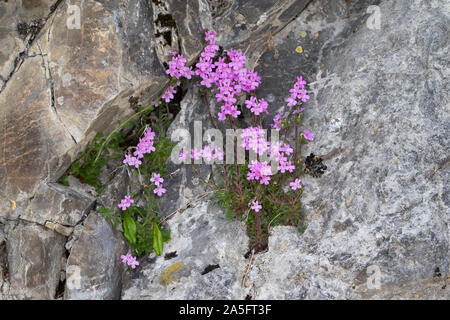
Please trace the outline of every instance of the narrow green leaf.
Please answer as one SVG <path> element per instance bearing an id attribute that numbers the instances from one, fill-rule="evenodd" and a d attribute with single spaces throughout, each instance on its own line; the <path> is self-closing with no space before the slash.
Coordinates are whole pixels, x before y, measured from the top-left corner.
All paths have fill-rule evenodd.
<path id="1" fill-rule="evenodd" d="M 154 222 L 153 227 L 153 246 L 155 253 L 159 256 L 161 256 L 163 249 L 163 238 L 161 233 L 156 222 Z"/>
<path id="2" fill-rule="evenodd" d="M 123 224 L 124 236 L 128 242 L 133 246 L 136 242 L 136 225 L 134 220 L 127 212 L 124 216 L 123 220 Z"/>

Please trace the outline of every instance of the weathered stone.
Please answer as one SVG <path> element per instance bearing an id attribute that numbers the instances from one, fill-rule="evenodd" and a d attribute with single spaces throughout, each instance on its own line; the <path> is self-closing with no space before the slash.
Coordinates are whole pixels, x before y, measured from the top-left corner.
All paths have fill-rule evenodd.
<path id="1" fill-rule="evenodd" d="M 294 228 L 277 227 L 269 240 L 269 252 L 258 256 L 256 266 L 258 299 L 377 299 L 417 299 L 450 298 L 449 290 L 445 283 L 450 269 L 449 252 L 448 149 L 449 142 L 448 111 L 448 42 L 449 5 L 439 1 L 360 1 L 356 2 L 316 0 L 294 21 L 274 38 L 277 50 L 268 51 L 261 57 L 257 71 L 264 77 L 258 95 L 264 98 L 271 95 L 274 106 L 282 106 L 296 75 L 307 77 L 312 98 L 306 105 L 303 126 L 315 133 L 315 139 L 301 151 L 305 156 L 312 152 L 322 155 L 328 168 L 321 178 L 306 177 L 304 182 L 308 184 L 303 199 L 308 228 L 302 236 Z M 372 24 L 368 6 L 378 4 L 381 22 L 379 31 Z M 300 44 L 304 48 L 301 54 L 295 50 Z"/>
<path id="2" fill-rule="evenodd" d="M 6 293 L 7 280 L 5 276 L 6 274 L 7 276 L 7 258 L 6 247 L 4 231 L 4 227 L 1 223 L 0 226 L 0 300 L 3 300 L 3 292 L 5 288 L 5 291 Z M 4 289 L 4 285 L 6 283 L 5 287 Z"/>
<path id="3" fill-rule="evenodd" d="M 125 267 L 121 262 L 120 255 L 126 253 L 126 246 L 120 232 L 116 230 L 98 213 L 92 212 L 86 221 L 82 232 L 78 240 L 74 243 L 69 256 L 66 268 L 66 280 L 65 299 L 72 299 L 76 300 L 83 299 L 119 299 L 121 290 L 121 279 L 123 271 Z"/>
<path id="4" fill-rule="evenodd" d="M 153 14 L 153 18 L 155 31 L 155 36 L 156 44 L 155 49 L 159 59 L 160 63 L 167 63 L 172 58 L 171 52 L 179 52 L 179 40 L 176 23 L 173 19 L 169 10 L 166 2 L 158 1 L 152 1 Z"/>
<path id="5" fill-rule="evenodd" d="M 74 226 L 80 222 L 82 218 L 86 216 L 95 203 L 95 198 L 84 195 L 61 185 L 60 184 L 42 184 L 38 189 L 30 204 L 20 218 L 24 220 L 41 224 L 66 236 L 69 236 L 72 231 Z"/>
<path id="6" fill-rule="evenodd" d="M 196 165 L 196 174 L 193 170 L 190 164 L 178 164 L 177 150 L 173 150 L 172 154 L 174 155 L 175 159 L 169 158 L 166 164 L 168 174 L 165 179 L 164 186 L 167 190 L 166 194 L 159 200 L 159 206 L 161 210 L 161 214 L 165 216 L 182 207 L 199 195 L 204 193 L 205 189 L 198 175 L 205 179 L 210 175 L 210 165 Z M 206 128 L 212 128 L 210 122 L 206 104 L 198 88 L 191 87 L 183 99 L 180 105 L 181 109 L 171 124 L 167 131 L 167 135 L 174 142 L 184 146 L 183 150 L 189 152 L 191 148 L 201 149 L 203 145 L 196 145 L 194 135 L 198 136 L 199 140 L 202 144 Z M 215 114 L 218 112 L 214 101 L 211 101 L 211 112 Z M 190 140 L 180 133 L 182 131 L 189 132 Z M 199 132 L 195 132 L 196 123 L 198 128 L 200 128 Z M 188 145 L 184 145 L 187 140 L 189 140 Z"/>
<path id="7" fill-rule="evenodd" d="M 42 226 L 21 221 L 16 226 L 11 228 L 8 232 L 7 250 L 8 258 L 10 286 L 9 291 L 8 298 L 13 299 L 54 299 L 60 276 L 61 264 L 61 258 L 64 252 L 65 237 L 57 233 Z"/>
<path id="8" fill-rule="evenodd" d="M 149 259 L 140 261 L 139 268 L 127 275 L 122 293 L 122 299 L 243 299 L 245 294 L 241 287 L 241 282 L 246 269 L 246 261 L 244 256 L 248 248 L 248 238 L 245 233 L 245 228 L 236 221 L 232 222 L 225 219 L 223 211 L 206 201 L 200 201 L 184 211 L 178 213 L 167 222 L 171 232 L 171 240 L 165 245 L 163 254 L 160 258 L 153 254 Z"/>
<path id="9" fill-rule="evenodd" d="M 58 0 L 44 0 L 36 1 L 25 0 L 23 1 L 4 1 L 0 2 L 0 93 L 5 83 L 9 80 L 11 75 L 20 64 L 22 60 L 21 54 L 25 53 L 29 43 L 35 36 L 45 22 L 52 10 L 53 6 Z"/>
<path id="10" fill-rule="evenodd" d="M 117 206 L 120 201 L 127 193 L 127 189 L 130 178 L 129 177 L 128 171 L 126 166 L 122 166 L 118 171 L 114 178 L 106 185 L 102 193 L 98 198 L 99 204 L 106 208 L 111 209 L 116 209 L 121 210 Z"/>
<path id="11" fill-rule="evenodd" d="M 120 256 L 127 253 L 127 246 L 120 231 L 116 229 L 97 212 L 92 211 L 82 225 L 80 224 L 75 227 L 76 231 L 66 244 L 66 248 L 71 251 L 67 262 L 65 299 L 116 299 L 120 298 L 122 283 L 122 274 L 125 268 L 121 261 Z M 105 187 L 98 199 L 99 204 L 109 209 L 118 209 L 117 205 L 126 194 L 129 180 L 128 172 L 125 166 L 120 168 L 117 174 Z"/>
<path id="12" fill-rule="evenodd" d="M 11 77 L 0 95 L 0 127 L 5 129 L 0 136 L 0 184 L 4 186 L 0 196 L 0 214 L 2 221 L 12 212 L 10 199 L 16 202 L 15 216 L 21 215 L 42 180 L 55 182 L 70 165 L 77 155 L 98 132 L 109 133 L 118 121 L 123 121 L 134 112 L 130 106 L 129 97 L 134 96 L 142 106 L 148 105 L 162 90 L 168 80 L 154 52 L 154 35 L 151 3 L 135 0 L 126 2 L 116 1 L 89 1 L 78 4 L 82 25 L 78 28 L 75 17 L 77 11 L 67 2 L 61 3 L 45 25 L 24 56 L 24 61 Z"/>
<path id="13" fill-rule="evenodd" d="M 200 1 L 188 0 L 168 0 L 167 5 L 177 28 L 182 52 L 189 61 L 193 61 L 203 48 L 204 40 L 200 28 L 213 30 L 217 32 L 217 42 L 225 48 L 240 48 L 248 55 L 252 63 L 258 59 L 262 52 L 271 46 L 271 38 L 282 29 L 299 14 L 301 13 L 311 0 L 291 0 L 285 1 L 267 0 L 263 1 L 257 0 L 241 0 L 237 1 L 225 0 L 204 0 Z"/>

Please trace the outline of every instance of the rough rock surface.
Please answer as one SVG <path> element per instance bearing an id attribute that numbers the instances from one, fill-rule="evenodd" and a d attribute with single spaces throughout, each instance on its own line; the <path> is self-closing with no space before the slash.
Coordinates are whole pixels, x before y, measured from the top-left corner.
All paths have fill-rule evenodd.
<path id="1" fill-rule="evenodd" d="M 17 67 L 18 68 L 23 60 L 23 55 L 27 50 L 30 43 L 35 37 L 37 33 L 45 23 L 50 13 L 54 10 L 57 0 L 41 0 L 37 1 L 31 0 L 18 0 L 14 1 L 0 1 L 0 93 L 11 77 Z"/>
<path id="2" fill-rule="evenodd" d="M 281 30 L 299 14 L 308 4 L 311 0 L 288 0 L 284 1 L 268 0 L 263 1 L 257 0 L 240 0 L 236 1 L 228 0 L 168 0 L 167 5 L 178 30 L 181 50 L 188 60 L 192 61 L 200 52 L 204 45 L 204 40 L 200 29 L 208 29 L 216 31 L 218 43 L 226 48 L 240 48 L 248 55 L 251 61 L 257 60 L 260 54 L 270 43 L 272 36 Z"/>
<path id="3" fill-rule="evenodd" d="M 27 49 L 21 55 L 22 63 L 15 70 L 0 95 L 0 128 L 0 184 L 5 187 L 0 191 L 0 217 L 3 221 L 12 213 L 10 199 L 16 202 L 16 215 L 21 215 L 42 180 L 54 182 L 61 176 L 78 154 L 98 132 L 107 133 L 113 129 L 111 124 L 127 118 L 133 111 L 129 102 L 131 96 L 138 98 L 139 104 L 146 105 L 159 94 L 166 83 L 167 79 L 153 49 L 155 41 L 154 37 L 151 5 L 146 2 L 136 0 L 130 1 L 86 1 L 77 6 L 78 10 L 65 1 L 61 2 Z M 82 27 L 77 25 L 77 11 L 82 12 Z M 14 13 L 9 11 L 3 15 L 9 16 Z"/>
<path id="4" fill-rule="evenodd" d="M 117 299 L 120 297 L 121 279 L 124 266 L 121 262 L 120 255 L 126 253 L 126 247 L 123 239 L 119 231 L 115 230 L 99 213 L 92 212 L 87 219 L 82 232 L 79 238 L 74 244 L 67 262 L 66 271 L 66 279 L 65 299 L 101 299 Z"/>
<path id="5" fill-rule="evenodd" d="M 8 284 L 6 281 L 5 276 L 7 272 L 7 259 L 6 246 L 4 230 L 4 226 L 0 223 L 0 300 L 4 300 L 3 294 L 4 288 L 6 293 L 7 290 L 6 287 Z"/>
<path id="6" fill-rule="evenodd" d="M 58 184 L 42 184 L 39 188 L 24 213 L 20 218 L 24 220 L 41 224 L 50 228 L 66 236 L 70 235 L 74 228 L 89 212 L 94 205 L 96 199 L 85 194 L 80 193 Z"/>
<path id="7" fill-rule="evenodd" d="M 182 212 L 177 213 L 172 219 L 168 220 L 168 225 L 171 231 L 171 240 L 165 246 L 163 256 L 157 257 L 154 253 L 146 260 L 141 261 L 141 267 L 128 274 L 124 281 L 124 286 L 121 299 L 245 299 L 245 294 L 241 287 L 241 282 L 247 266 L 244 256 L 248 246 L 248 238 L 243 227 L 239 222 L 226 220 L 223 211 L 209 201 L 199 201 L 194 205 Z"/>
<path id="8" fill-rule="evenodd" d="M 65 299 L 120 299 L 122 283 L 122 277 L 125 267 L 121 262 L 120 256 L 127 253 L 127 247 L 122 236 L 120 231 L 116 229 L 108 222 L 98 212 L 92 211 L 84 223 L 81 233 L 76 239 L 68 240 L 74 243 L 70 245 L 71 251 L 67 262 L 66 271 L 66 278 Z M 100 203 L 106 208 L 117 208 L 117 204 L 127 193 L 127 187 L 129 179 L 127 170 L 123 167 L 109 183 L 99 198 Z"/>
<path id="9" fill-rule="evenodd" d="M 55 299 L 56 289 L 60 278 L 61 262 L 64 250 L 65 237 L 59 234 L 54 231 L 37 224 L 21 221 L 15 226 L 11 226 L 8 232 L 7 248 L 9 272 L 9 279 L 10 287 L 8 292 L 4 293 L 8 299 Z"/>
<path id="10" fill-rule="evenodd" d="M 257 94 L 271 102 L 273 115 L 280 110 L 297 75 L 303 75 L 309 81 L 312 98 L 308 103 L 303 124 L 316 134 L 315 140 L 302 151 L 305 156 L 312 152 L 323 156 L 328 167 L 325 175 L 318 180 L 307 176 L 308 189 L 303 199 L 308 227 L 303 235 L 291 227 L 276 227 L 271 235 L 268 252 L 256 255 L 243 290 L 257 299 L 354 299 L 449 298 L 448 279 L 449 271 L 448 130 L 448 34 L 449 6 L 438 1 L 362 1 L 356 2 L 319 0 L 312 2 L 304 12 L 275 36 L 257 63 L 257 70 L 263 77 L 263 84 Z M 193 296 L 181 265 L 165 263 L 161 266 L 162 259 L 158 258 L 133 280 L 133 289 L 126 289 L 124 297 L 169 298 L 177 297 L 202 298 L 200 294 Z M 172 266 L 179 267 L 181 285 L 174 286 L 177 293 L 154 293 L 163 269 Z M 179 113 L 185 116 L 202 104 L 200 95 L 191 99 L 188 92 L 186 98 L 193 110 Z M 178 125 L 190 124 L 193 119 L 180 117 Z M 149 291 L 143 297 L 139 290 L 144 288 Z M 380 17 L 380 30 L 375 24 Z M 230 289 L 237 284 L 232 281 Z M 209 289 L 206 285 L 200 291 Z"/>
<path id="11" fill-rule="evenodd" d="M 268 253 L 258 256 L 256 266 L 261 270 L 256 279 L 257 298 L 297 299 L 376 298 L 449 298 L 448 278 L 450 265 L 449 238 L 449 152 L 448 43 L 449 4 L 438 1 L 360 1 L 352 5 L 344 1 L 315 1 L 315 2 L 291 24 L 274 38 L 278 52 L 269 51 L 260 59 L 258 70 L 263 76 L 262 96 L 271 93 L 277 106 L 289 93 L 279 83 L 289 78 L 292 84 L 298 74 L 308 77 L 313 94 L 305 113 L 304 125 L 317 135 L 302 153 L 307 156 L 311 151 L 324 156 L 328 169 L 321 179 L 307 178 L 309 186 L 303 197 L 308 227 L 303 236 L 288 228 L 277 228 L 270 240 Z M 379 4 L 381 23 L 379 30 L 369 28 L 367 9 L 370 4 Z M 299 44 L 303 46 L 303 54 L 294 51 Z M 379 275 L 379 286 L 370 283 Z"/>

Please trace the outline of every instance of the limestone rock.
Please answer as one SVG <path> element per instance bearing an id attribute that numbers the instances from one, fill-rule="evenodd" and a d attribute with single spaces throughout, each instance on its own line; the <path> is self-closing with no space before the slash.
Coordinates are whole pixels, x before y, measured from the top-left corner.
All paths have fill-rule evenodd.
<path id="1" fill-rule="evenodd" d="M 86 221 L 82 232 L 79 238 L 74 244 L 68 259 L 66 269 L 66 280 L 65 299 L 75 300 L 84 299 L 92 300 L 116 299 L 120 298 L 121 282 L 122 273 L 125 267 L 121 262 L 120 255 L 126 254 L 126 247 L 124 241 L 119 232 L 112 227 L 99 213 L 92 212 Z"/>
<path id="2" fill-rule="evenodd" d="M 50 13 L 54 10 L 57 0 L 19 0 L 15 1 L 0 1 L 0 92 L 15 70 L 23 62 L 23 55 L 26 51 L 30 42 L 35 38 L 37 34 L 45 23 Z"/>
<path id="3" fill-rule="evenodd" d="M 0 135 L 0 184 L 4 187 L 0 193 L 0 216 L 3 221 L 11 214 L 21 215 L 43 179 L 54 183 L 66 170 L 97 132 L 109 133 L 118 121 L 123 121 L 133 113 L 129 100 L 131 96 L 138 99 L 138 103 L 146 107 L 159 94 L 168 81 L 153 49 L 155 41 L 153 28 L 151 4 L 139 0 L 127 1 L 115 0 L 111 1 L 86 1 L 74 6 L 64 1 L 56 9 L 24 55 L 23 62 L 12 75 L 0 95 L 0 127 L 5 129 Z M 77 23 L 77 14 L 81 14 L 82 28 Z M 15 201 L 16 209 L 12 212 L 10 200 Z"/>
<path id="4" fill-rule="evenodd" d="M 11 228 L 8 233 L 7 249 L 9 270 L 10 286 L 8 297 L 10 299 L 54 299 L 60 276 L 61 264 L 61 260 L 64 250 L 65 237 L 40 225 L 21 221 L 16 226 Z"/>
<path id="5" fill-rule="evenodd" d="M 248 248 L 248 238 L 239 222 L 226 220 L 223 211 L 206 201 L 200 201 L 196 204 L 168 220 L 168 225 L 171 231 L 171 240 L 165 244 L 163 255 L 157 258 L 154 254 L 146 260 L 141 260 L 139 268 L 129 273 L 122 292 L 122 299 L 243 299 L 245 294 L 241 287 L 241 282 L 247 266 L 244 256 Z"/>
<path id="6" fill-rule="evenodd" d="M 225 0 L 168 0 L 167 4 L 173 20 L 176 24 L 180 41 L 181 51 L 189 61 L 193 61 L 203 48 L 204 40 L 200 28 L 213 30 L 217 32 L 217 42 L 226 48 L 238 48 L 243 49 L 252 61 L 256 61 L 259 56 L 271 43 L 271 38 L 304 10 L 311 0 L 293 0 L 283 1 L 267 0 L 263 1 L 257 0 L 241 0 L 237 1 Z"/>
<path id="7" fill-rule="evenodd" d="M 449 5 L 439 1 L 359 1 L 355 3 L 322 0 L 313 2 L 311 6 L 274 38 L 278 51 L 267 51 L 260 60 L 258 70 L 263 77 L 259 97 L 272 95 L 273 105 L 282 106 L 297 75 L 303 75 L 309 83 L 312 98 L 306 105 L 303 126 L 315 133 L 315 138 L 301 153 L 307 155 L 311 152 L 323 156 L 328 169 L 320 179 L 307 177 L 304 182 L 309 184 L 303 197 L 308 228 L 303 235 L 288 227 L 276 227 L 269 241 L 269 252 L 258 257 L 259 279 L 256 298 L 295 299 L 355 299 L 450 298 L 447 282 L 450 267 L 449 234 L 448 167 L 449 123 L 448 110 L 448 39 Z M 379 5 L 380 29 L 375 27 L 369 5 Z M 303 53 L 295 52 L 298 45 L 303 46 Z"/>
<path id="8" fill-rule="evenodd" d="M 74 226 L 78 224 L 88 213 L 94 205 L 96 199 L 77 192 L 61 185 L 57 184 L 42 184 L 37 191 L 34 197 L 31 201 L 28 207 L 20 218 L 32 222 L 38 223 L 44 225 L 61 233 L 68 237 L 72 231 Z"/>
<path id="9" fill-rule="evenodd" d="M 112 225 L 103 218 L 100 213 L 92 211 L 82 225 L 81 224 L 76 227 L 77 233 L 71 238 L 65 246 L 71 250 L 67 263 L 66 272 L 66 282 L 65 299 L 116 299 L 120 298 L 122 274 L 125 268 L 121 261 L 120 256 L 127 253 L 127 247 L 120 231 L 115 229 Z M 118 209 L 117 205 L 120 201 L 127 193 L 127 187 L 129 179 L 128 173 L 125 167 L 122 167 L 116 175 L 108 184 L 102 193 L 99 197 L 99 203 L 109 209 Z"/>

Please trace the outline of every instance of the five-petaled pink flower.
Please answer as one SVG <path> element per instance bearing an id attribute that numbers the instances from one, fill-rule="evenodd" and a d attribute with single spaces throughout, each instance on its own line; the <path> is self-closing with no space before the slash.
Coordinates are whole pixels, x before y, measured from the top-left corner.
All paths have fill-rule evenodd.
<path id="1" fill-rule="evenodd" d="M 156 173 L 152 173 L 152 178 L 149 180 L 155 184 L 155 186 L 159 186 L 164 180 L 165 179 L 161 178 L 160 174 Z"/>
<path id="2" fill-rule="evenodd" d="M 306 139 L 312 141 L 313 141 L 314 137 L 314 134 L 312 133 L 308 130 L 304 130 L 303 134 Z"/>
<path id="3" fill-rule="evenodd" d="M 290 183 L 290 186 L 292 190 L 300 189 L 302 188 L 301 184 L 301 180 L 297 178 L 296 180 L 295 178 L 295 181 Z"/>
<path id="4" fill-rule="evenodd" d="M 253 206 L 252 204 L 251 209 L 255 211 L 255 212 L 259 212 L 262 208 L 262 206 L 257 202 L 259 201 L 254 201 L 252 202 Z"/>
<path id="5" fill-rule="evenodd" d="M 165 188 L 164 189 L 160 183 L 158 186 L 152 191 L 160 197 L 167 191 Z"/>

